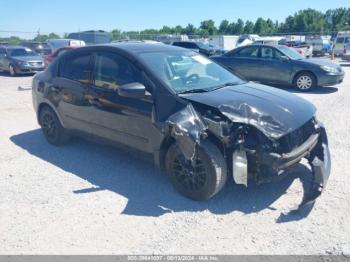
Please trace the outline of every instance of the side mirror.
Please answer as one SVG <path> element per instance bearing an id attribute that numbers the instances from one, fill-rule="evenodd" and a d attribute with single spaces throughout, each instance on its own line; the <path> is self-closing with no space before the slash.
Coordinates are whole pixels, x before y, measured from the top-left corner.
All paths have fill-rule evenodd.
<path id="1" fill-rule="evenodd" d="M 140 83 L 136 82 L 134 83 L 126 84 L 118 87 L 118 95 L 123 96 L 121 97 L 138 98 L 142 98 L 144 97 L 146 93 L 146 89 L 144 85 Z"/>

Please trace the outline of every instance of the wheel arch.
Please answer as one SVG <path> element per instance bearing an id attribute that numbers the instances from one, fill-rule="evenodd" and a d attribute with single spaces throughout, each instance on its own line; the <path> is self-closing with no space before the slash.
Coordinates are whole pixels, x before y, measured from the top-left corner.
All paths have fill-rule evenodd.
<path id="1" fill-rule="evenodd" d="M 314 79 L 315 77 L 315 82 L 316 80 L 315 86 L 318 86 L 318 80 L 317 76 L 313 71 L 309 70 L 301 70 L 297 71 L 294 75 L 292 79 L 292 84 L 294 85 L 298 76 L 303 73 L 307 73 L 313 75 Z"/>
<path id="2" fill-rule="evenodd" d="M 39 125 L 41 125 L 40 120 L 40 115 L 41 113 L 44 108 L 49 108 L 49 109 L 53 110 L 60 122 L 63 127 L 65 127 L 65 126 L 61 118 L 61 117 L 54 106 L 50 103 L 46 101 L 45 102 L 41 102 L 38 107 L 37 114 L 37 120 Z"/>
<path id="3" fill-rule="evenodd" d="M 160 148 L 156 156 L 155 161 L 156 165 L 160 167 L 162 169 L 160 170 L 165 170 L 165 160 L 168 150 L 172 144 L 176 143 L 176 139 L 171 136 L 170 131 L 164 138 L 160 144 Z M 207 137 L 204 139 L 214 144 L 220 151 L 225 159 L 226 159 L 225 154 L 225 148 L 223 144 L 219 138 L 209 131 L 207 131 Z"/>

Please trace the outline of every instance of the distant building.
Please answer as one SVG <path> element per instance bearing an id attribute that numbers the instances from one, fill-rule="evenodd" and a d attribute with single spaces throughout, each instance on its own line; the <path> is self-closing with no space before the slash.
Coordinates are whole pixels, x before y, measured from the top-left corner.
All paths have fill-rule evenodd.
<path id="1" fill-rule="evenodd" d="M 209 44 L 215 45 L 218 46 L 223 49 L 227 50 L 231 50 L 235 48 L 236 48 L 239 38 L 239 36 L 229 35 L 220 35 L 216 36 L 213 36 L 209 38 Z"/>

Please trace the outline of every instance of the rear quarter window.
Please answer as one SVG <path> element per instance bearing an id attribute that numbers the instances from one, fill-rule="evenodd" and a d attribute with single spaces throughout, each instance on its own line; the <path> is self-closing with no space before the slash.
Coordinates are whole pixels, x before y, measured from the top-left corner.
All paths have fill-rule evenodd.
<path id="1" fill-rule="evenodd" d="M 247 47 L 242 49 L 235 53 L 234 57 L 245 58 L 257 58 L 258 56 L 259 47 L 251 46 L 253 47 Z"/>

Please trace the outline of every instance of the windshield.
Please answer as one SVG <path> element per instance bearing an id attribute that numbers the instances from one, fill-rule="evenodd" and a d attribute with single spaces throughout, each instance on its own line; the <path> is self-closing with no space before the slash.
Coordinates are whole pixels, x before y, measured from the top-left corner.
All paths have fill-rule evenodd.
<path id="1" fill-rule="evenodd" d="M 300 60 L 305 58 L 305 57 L 301 55 L 293 48 L 288 47 L 284 46 L 281 46 L 277 48 L 283 53 L 290 58 L 294 60 Z"/>
<path id="2" fill-rule="evenodd" d="M 10 50 L 10 55 L 13 57 L 32 56 L 36 56 L 37 54 L 31 50 L 29 49 L 12 49 L 14 50 Z"/>
<path id="3" fill-rule="evenodd" d="M 227 85 L 235 85 L 244 83 L 245 82 L 225 69 L 205 57 L 200 55 L 197 53 L 189 51 L 176 51 L 174 52 L 166 52 L 144 53 L 140 54 L 140 56 L 143 61 L 153 72 L 156 75 L 164 81 L 166 85 L 177 93 L 200 90 L 204 91 L 208 91 Z"/>

